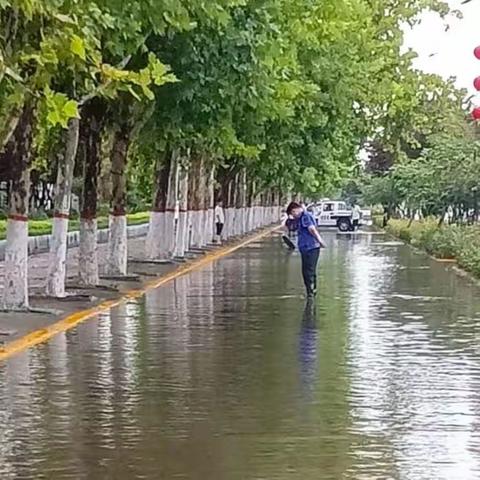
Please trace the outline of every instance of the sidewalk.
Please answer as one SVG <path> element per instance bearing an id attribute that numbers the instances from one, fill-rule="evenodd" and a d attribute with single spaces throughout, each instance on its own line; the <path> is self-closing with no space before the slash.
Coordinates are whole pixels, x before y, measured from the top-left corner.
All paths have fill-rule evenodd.
<path id="1" fill-rule="evenodd" d="M 109 289 L 93 289 L 87 290 L 69 289 L 69 292 L 80 294 L 83 298 L 64 300 L 57 300 L 50 298 L 43 298 L 45 281 L 48 271 L 49 253 L 33 254 L 29 258 L 29 280 L 30 302 L 32 308 L 53 310 L 52 314 L 40 313 L 0 313 L 0 346 L 6 342 L 13 340 L 35 330 L 43 328 L 51 324 L 55 321 L 73 312 L 92 307 L 105 300 L 117 298 L 125 291 L 141 287 L 143 282 L 164 274 L 178 267 L 178 264 L 157 265 L 129 263 L 129 274 L 140 274 L 140 281 L 121 281 L 101 280 L 100 284 Z M 78 247 L 68 249 L 67 262 L 67 287 L 75 282 L 78 277 Z M 144 258 L 145 252 L 144 246 L 146 237 L 128 239 L 129 258 Z M 100 275 L 104 272 L 107 256 L 107 244 L 98 244 L 98 256 Z M 4 264 L 3 260 L 0 264 L 0 295 L 3 295 L 4 275 Z"/>

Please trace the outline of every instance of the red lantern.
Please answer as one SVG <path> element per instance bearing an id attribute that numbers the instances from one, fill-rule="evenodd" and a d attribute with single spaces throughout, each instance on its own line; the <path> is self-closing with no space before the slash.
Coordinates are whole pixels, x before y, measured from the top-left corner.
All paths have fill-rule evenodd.
<path id="1" fill-rule="evenodd" d="M 476 78 L 475 79 L 473 83 L 474 86 L 477 91 L 480 91 L 480 76 Z"/>
<path id="2" fill-rule="evenodd" d="M 480 108 L 478 107 L 476 108 L 474 108 L 472 112 L 472 116 L 474 120 L 480 120 Z"/>
<path id="3" fill-rule="evenodd" d="M 474 56 L 478 59 L 480 60 L 480 46 L 479 46 L 474 49 Z"/>

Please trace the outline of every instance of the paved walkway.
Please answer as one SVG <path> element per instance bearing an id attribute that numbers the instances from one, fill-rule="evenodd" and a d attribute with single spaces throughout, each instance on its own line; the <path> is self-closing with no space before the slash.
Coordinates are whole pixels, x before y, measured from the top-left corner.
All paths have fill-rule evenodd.
<path id="1" fill-rule="evenodd" d="M 136 287 L 140 285 L 139 281 L 111 281 L 101 280 L 101 284 L 106 289 L 76 290 L 74 292 L 80 294 L 85 298 L 78 298 L 66 301 L 61 301 L 43 298 L 45 281 L 48 272 L 49 254 L 43 253 L 30 256 L 29 261 L 29 287 L 31 304 L 32 308 L 53 310 L 52 314 L 12 313 L 0 313 L 0 344 L 18 337 L 36 329 L 43 328 L 59 318 L 67 314 L 81 309 L 88 308 L 104 300 L 117 297 L 119 293 Z M 177 264 L 163 265 L 139 264 L 129 264 L 129 273 L 141 274 L 140 282 L 153 277 L 161 275 L 175 268 Z M 75 284 L 78 277 L 78 257 L 79 247 L 69 249 L 67 259 L 67 285 Z M 144 251 L 145 237 L 129 239 L 129 258 L 144 258 Z M 100 275 L 104 272 L 107 256 L 107 244 L 98 244 L 98 256 Z M 0 295 L 3 295 L 4 275 L 4 262 L 0 262 Z"/>

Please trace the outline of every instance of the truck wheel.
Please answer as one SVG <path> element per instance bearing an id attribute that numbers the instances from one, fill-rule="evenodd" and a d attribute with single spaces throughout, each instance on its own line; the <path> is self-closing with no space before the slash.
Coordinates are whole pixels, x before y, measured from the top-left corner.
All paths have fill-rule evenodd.
<path id="1" fill-rule="evenodd" d="M 338 229 L 342 232 L 346 232 L 351 231 L 352 226 L 350 220 L 347 218 L 340 218 L 339 220 L 338 218 L 337 225 Z"/>

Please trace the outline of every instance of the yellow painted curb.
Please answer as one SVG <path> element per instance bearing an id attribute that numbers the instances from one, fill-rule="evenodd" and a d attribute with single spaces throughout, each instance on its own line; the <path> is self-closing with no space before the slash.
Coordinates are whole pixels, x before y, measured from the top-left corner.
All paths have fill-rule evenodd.
<path id="1" fill-rule="evenodd" d="M 199 259 L 177 269 L 172 272 L 147 283 L 140 289 L 127 291 L 118 299 L 103 302 L 99 305 L 92 308 L 76 312 L 64 318 L 45 328 L 34 331 L 16 340 L 6 344 L 4 347 L 0 348 L 0 362 L 32 347 L 47 341 L 57 334 L 70 330 L 81 323 L 113 308 L 129 300 L 141 297 L 148 291 L 158 288 L 175 279 L 195 270 L 203 267 L 216 260 L 232 253 L 246 246 L 251 243 L 267 236 L 279 227 L 275 227 L 266 230 L 252 237 L 247 237 L 244 241 L 207 254 Z"/>

